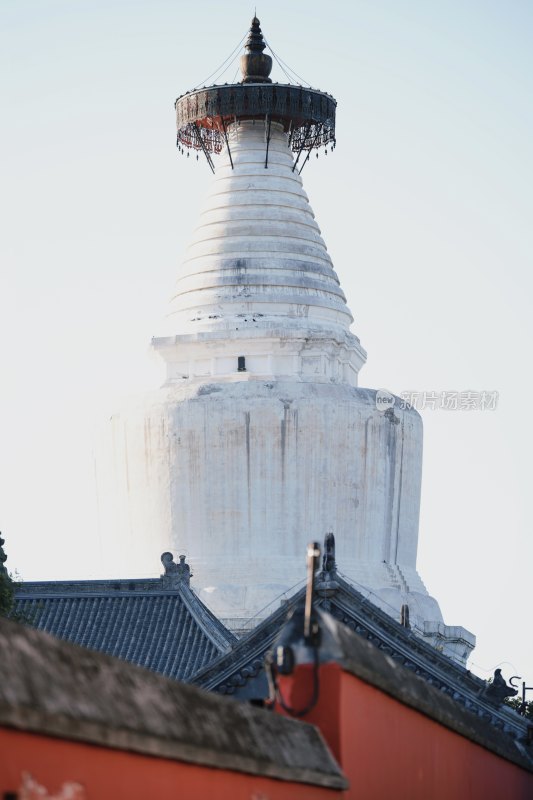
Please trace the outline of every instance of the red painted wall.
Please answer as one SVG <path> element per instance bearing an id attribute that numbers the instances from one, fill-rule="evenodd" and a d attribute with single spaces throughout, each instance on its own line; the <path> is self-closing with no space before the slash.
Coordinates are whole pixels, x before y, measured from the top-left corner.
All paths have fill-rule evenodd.
<path id="1" fill-rule="evenodd" d="M 162 759 L 0 728 L 0 793 L 19 790 L 24 771 L 46 788 L 50 797 L 59 800 L 61 786 L 67 782 L 81 783 L 86 793 L 76 800 L 138 800 L 187 798 L 217 800 L 318 800 L 343 797 L 347 800 L 505 800 L 533 800 L 533 775 L 477 745 L 343 670 L 336 663 L 321 666 L 319 702 L 304 718 L 319 727 L 350 782 L 349 791 L 342 792 Z M 301 710 L 309 701 L 313 692 L 312 667 L 304 666 L 296 669 L 294 676 L 280 677 L 280 687 L 286 702 Z"/>
<path id="2" fill-rule="evenodd" d="M 361 800 L 507 800 L 533 800 L 533 775 L 447 728 L 343 670 L 335 663 L 322 666 L 320 670 L 320 692 L 318 705 L 303 718 L 319 727 L 348 779 L 351 787 L 343 797 Z M 305 665 L 297 668 L 293 676 L 281 677 L 279 684 L 285 701 L 298 708 L 303 708 L 312 696 L 312 666 Z"/>
<path id="3" fill-rule="evenodd" d="M 86 800 L 175 800 L 179 798 L 192 798 L 200 800 L 274 800 L 290 798 L 296 800 L 327 800 L 343 796 L 338 791 L 194 765 L 36 735 L 0 727 L 0 797 L 6 792 L 19 790 L 23 772 L 29 772 L 36 781 L 47 789 L 50 796 L 59 798 L 61 788 L 66 781 L 83 784 Z"/>

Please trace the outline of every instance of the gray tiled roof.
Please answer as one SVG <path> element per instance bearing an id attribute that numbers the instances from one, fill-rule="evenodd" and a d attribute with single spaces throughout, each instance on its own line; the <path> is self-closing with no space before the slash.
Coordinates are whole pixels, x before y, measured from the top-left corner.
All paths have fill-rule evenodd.
<path id="1" fill-rule="evenodd" d="M 14 616 L 36 628 L 82 646 L 109 654 L 175 679 L 189 680 L 200 670 L 231 648 L 236 639 L 205 606 L 185 582 L 172 589 L 164 579 L 134 580 L 23 583 L 16 591 Z"/>
<path id="2" fill-rule="evenodd" d="M 444 694 L 450 696 L 457 704 L 487 720 L 495 727 L 517 737 L 523 737 L 526 725 L 524 719 L 507 706 L 497 706 L 485 697 L 486 683 L 418 637 L 372 603 L 336 572 L 328 575 L 322 571 L 317 577 L 315 606 L 328 612 L 335 619 Z M 290 612 L 303 602 L 306 589 L 301 589 L 285 604 L 274 612 L 258 626 L 242 638 L 229 654 L 223 654 L 193 677 L 193 683 L 207 690 L 235 697 L 242 700 L 259 700 L 268 696 L 268 687 L 264 667 L 265 654 L 273 648 Z"/>

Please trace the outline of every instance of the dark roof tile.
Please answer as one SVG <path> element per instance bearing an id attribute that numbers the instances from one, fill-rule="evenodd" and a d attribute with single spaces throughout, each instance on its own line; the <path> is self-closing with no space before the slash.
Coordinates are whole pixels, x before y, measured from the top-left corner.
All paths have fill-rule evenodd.
<path id="1" fill-rule="evenodd" d="M 183 584 L 176 589 L 169 589 L 159 580 L 126 581 L 40 582 L 23 584 L 17 589 L 14 615 L 36 628 L 93 650 L 97 650 L 141 666 L 175 679 L 190 680 L 194 674 L 232 647 L 236 639 L 211 613 L 188 586 Z"/>

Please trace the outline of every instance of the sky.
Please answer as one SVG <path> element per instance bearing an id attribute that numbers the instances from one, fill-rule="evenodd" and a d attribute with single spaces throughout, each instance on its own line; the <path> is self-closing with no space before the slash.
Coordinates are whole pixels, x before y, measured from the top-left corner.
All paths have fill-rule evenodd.
<path id="1" fill-rule="evenodd" d="M 312 159 L 301 176 L 355 319 L 353 329 L 369 354 L 359 384 L 395 392 L 499 392 L 496 410 L 422 410 L 425 438 L 418 569 L 430 593 L 438 599 L 447 624 L 460 624 L 478 635 L 470 669 L 485 678 L 499 665 L 505 677 L 520 675 L 533 684 L 533 647 L 528 616 L 533 558 L 530 512 L 533 441 L 531 418 L 532 268 L 533 4 L 516 0 L 357 0 L 329 3 L 272 1 L 256 8 L 268 43 L 305 82 L 337 98 L 337 149 L 326 158 Z M 97 434 L 125 396 L 158 386 L 161 372 L 149 353 L 150 338 L 159 332 L 177 272 L 211 174 L 206 164 L 177 155 L 173 100 L 217 70 L 246 34 L 255 6 L 242 2 L 187 4 L 157 0 L 0 0 L 0 239 L 0 528 L 6 541 L 9 568 L 26 580 L 84 578 L 123 574 L 128 564 L 104 565 L 98 531 L 93 453 Z M 218 82 L 233 82 L 238 64 L 234 61 Z M 160 572 L 157 555 L 146 576 Z M 287 80 L 275 64 L 273 80 Z"/>

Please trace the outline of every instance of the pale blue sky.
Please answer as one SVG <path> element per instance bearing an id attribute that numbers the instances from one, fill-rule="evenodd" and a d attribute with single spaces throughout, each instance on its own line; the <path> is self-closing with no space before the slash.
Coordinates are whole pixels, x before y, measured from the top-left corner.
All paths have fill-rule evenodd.
<path id="1" fill-rule="evenodd" d="M 355 318 L 354 330 L 370 354 L 360 384 L 402 390 L 498 389 L 501 403 L 495 413 L 424 411 L 425 446 L 419 568 L 429 590 L 440 602 L 447 624 L 462 624 L 479 636 L 472 667 L 481 674 L 503 662 L 504 674 L 533 674 L 533 653 L 527 624 L 533 554 L 530 516 L 532 432 L 530 408 L 533 391 L 531 371 L 532 66 L 533 6 L 532 2 L 369 0 L 365 2 L 287 3 L 276 0 L 256 9 L 267 39 L 289 65 L 314 86 L 330 92 L 339 100 L 336 153 L 310 161 L 301 175 Z M 206 164 L 183 160 L 175 149 L 173 100 L 218 67 L 246 33 L 254 4 L 51 0 L 0 0 L 1 161 L 0 326 L 0 527 L 7 540 L 9 565 L 27 579 L 100 575 L 123 570 L 100 562 L 91 453 L 96 424 L 116 410 L 122 394 L 155 384 L 157 376 L 146 355 L 150 338 L 158 328 L 210 174 Z M 158 573 L 158 552 L 145 572 Z M 234 79 L 236 64 L 222 78 Z"/>

